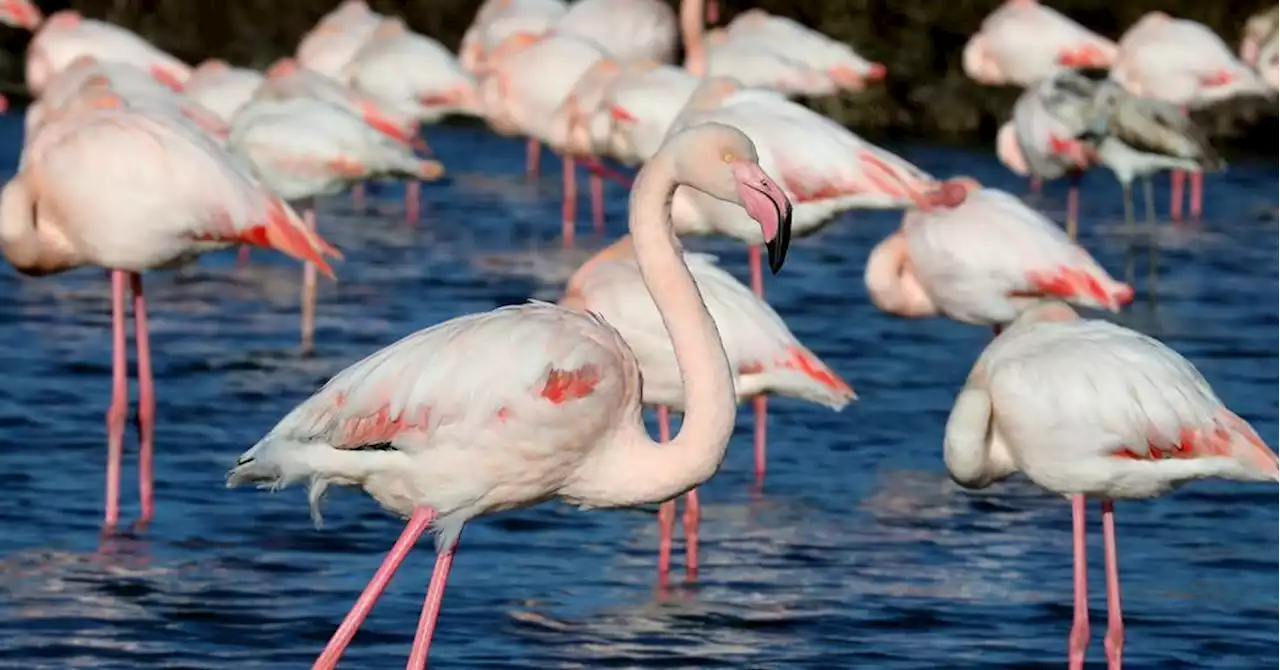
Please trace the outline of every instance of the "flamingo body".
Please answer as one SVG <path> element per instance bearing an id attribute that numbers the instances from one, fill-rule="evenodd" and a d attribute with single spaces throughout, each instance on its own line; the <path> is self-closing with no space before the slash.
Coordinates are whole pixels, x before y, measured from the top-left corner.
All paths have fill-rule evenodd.
<path id="1" fill-rule="evenodd" d="M 26 82 L 31 91 L 39 95 L 51 77 L 81 56 L 91 56 L 97 59 L 127 63 L 150 73 L 171 88 L 180 89 L 191 74 L 190 66 L 154 46 L 133 32 L 116 25 L 83 17 L 69 9 L 50 15 L 29 43 L 26 64 Z"/>
<path id="2" fill-rule="evenodd" d="M 978 82 L 991 85 L 1008 84 L 1026 87 L 1053 75 L 1065 67 L 1108 67 L 1116 57 L 1117 45 L 1080 25 L 1053 9 L 1033 0 L 1008 0 L 983 20 L 981 30 L 970 38 L 964 49 L 962 62 L 965 73 Z"/>

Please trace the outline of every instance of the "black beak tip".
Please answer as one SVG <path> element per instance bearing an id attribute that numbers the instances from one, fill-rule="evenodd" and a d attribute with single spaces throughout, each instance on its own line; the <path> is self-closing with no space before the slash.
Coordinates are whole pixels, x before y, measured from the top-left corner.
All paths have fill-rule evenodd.
<path id="1" fill-rule="evenodd" d="M 792 210 L 789 201 L 785 207 L 785 211 L 781 213 L 778 234 L 766 244 L 770 269 L 775 276 L 783 267 L 791 236 Z"/>

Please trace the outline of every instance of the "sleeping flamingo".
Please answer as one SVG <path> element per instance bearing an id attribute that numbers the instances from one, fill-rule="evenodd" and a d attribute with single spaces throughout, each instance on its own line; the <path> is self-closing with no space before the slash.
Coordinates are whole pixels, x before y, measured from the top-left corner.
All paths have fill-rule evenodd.
<path id="1" fill-rule="evenodd" d="M 779 316 L 763 301 L 705 255 L 685 253 L 685 261 L 722 339 L 739 401 L 767 394 L 796 397 L 839 411 L 856 397 L 851 387 L 797 340 Z M 685 403 L 677 362 L 660 313 L 647 293 L 630 236 L 625 236 L 587 261 L 570 279 L 560 305 L 596 314 L 617 330 L 637 358 L 642 378 L 642 403 L 657 407 L 662 441 L 667 441 L 670 430 L 668 411 L 684 412 Z M 685 497 L 686 576 L 691 579 L 697 576 L 699 504 L 696 490 L 690 490 Z M 676 509 L 674 500 L 662 504 L 659 513 L 659 576 L 664 583 L 668 575 Z"/>
<path id="2" fill-rule="evenodd" d="M 616 330 L 594 315 L 538 302 L 461 317 L 415 333 L 347 368 L 287 416 L 239 460 L 228 476 L 228 486 L 253 482 L 273 490 L 301 480 L 309 483 L 313 516 L 329 485 L 359 485 L 385 508 L 409 519 L 403 534 L 313 667 L 332 668 L 413 544 L 430 525 L 437 533 L 437 558 L 408 666 L 424 668 L 459 536 L 465 523 L 480 515 L 537 504 L 556 497 L 589 508 L 619 508 L 669 500 L 705 482 L 719 469 L 735 422 L 733 375 L 715 326 L 671 232 L 670 201 L 677 186 L 686 184 L 744 208 L 757 220 L 768 243 L 772 270 L 781 269 L 787 249 L 790 206 L 780 188 L 759 167 L 751 140 L 731 127 L 709 124 L 673 136 L 639 174 L 632 192 L 630 226 L 640 271 L 669 332 L 688 403 L 680 433 L 666 445 L 652 442 L 642 424 L 640 371 L 636 358 Z"/>
<path id="3" fill-rule="evenodd" d="M 1277 457 L 1247 422 L 1226 408 L 1191 362 L 1155 339 L 1109 322 L 1080 319 L 1070 307 L 1054 301 L 1028 310 L 982 352 L 955 404 L 945 428 L 944 457 L 950 476 L 964 488 L 982 489 L 1019 470 L 1040 487 L 1072 499 L 1075 613 L 1069 639 L 1069 669 L 1082 670 L 1089 637 L 1085 535 L 1086 497 L 1101 500 L 1109 624 L 1104 643 L 1109 670 L 1120 670 L 1124 643 L 1113 500 L 1154 498 L 1195 479 L 1214 478 L 1267 482 L 1277 481 Z"/>
<path id="4" fill-rule="evenodd" d="M 237 111 L 248 103 L 265 80 L 264 75 L 256 70 L 231 66 L 223 60 L 209 59 L 198 65 L 184 86 L 184 95 L 218 115 L 222 120 L 229 123 Z"/>
<path id="5" fill-rule="evenodd" d="M 900 228 L 873 249 L 866 264 L 864 280 L 871 300 L 880 310 L 900 316 L 916 318 L 941 314 L 960 322 L 1000 327 L 1013 321 L 1021 310 L 1043 298 L 1058 298 L 1084 306 L 1116 311 L 1133 299 L 1133 288 L 1112 278 L 1085 250 L 1071 241 L 1058 226 L 1005 191 L 980 187 L 973 179 L 952 179 L 939 188 L 938 206 L 930 211 L 908 211 Z"/>
<path id="6" fill-rule="evenodd" d="M 864 90 L 868 84 L 881 81 L 887 76 L 887 69 L 883 64 L 870 61 L 855 52 L 848 44 L 832 39 L 789 18 L 770 14 L 762 9 L 750 9 L 735 17 L 724 30 L 729 44 L 743 44 L 763 50 L 774 51 L 826 76 L 826 86 L 816 94 L 829 95 L 841 90 L 855 92 Z M 722 70 L 717 67 L 717 55 L 710 56 L 712 67 L 708 74 L 722 74 L 736 77 L 737 70 Z M 683 0 L 683 2 L 697 4 L 703 0 Z"/>
<path id="7" fill-rule="evenodd" d="M 152 458 L 155 407 L 148 331 L 141 272 L 177 265 L 203 252 L 243 244 L 274 248 L 298 259 L 314 262 L 328 275 L 333 275 L 324 257 L 339 254 L 303 225 L 298 216 L 210 138 L 158 111 L 106 108 L 68 116 L 43 126 L 28 147 L 24 165 L 0 195 L 0 250 L 14 267 L 23 274 L 44 275 L 85 266 L 103 267 L 111 274 L 114 342 L 112 400 L 107 416 L 108 448 L 105 524 L 113 527 L 119 519 L 119 481 L 128 397 L 125 340 L 125 290 L 129 284 L 133 297 L 138 372 L 140 524 L 153 517 Z"/>
<path id="8" fill-rule="evenodd" d="M 966 75 L 980 83 L 990 85 L 1009 84 L 1027 88 L 1067 67 L 1108 68 L 1117 55 L 1117 45 L 1035 0 L 1007 0 L 985 18 L 978 33 L 972 36 L 964 48 L 962 62 Z"/>
<path id="9" fill-rule="evenodd" d="M 438 42 L 428 37 L 406 30 L 398 29 L 382 34 L 375 30 L 375 38 L 363 46 L 341 71 L 340 79 L 353 89 L 414 117 L 421 123 L 436 123 L 449 114 L 481 115 L 478 94 L 473 77 L 461 68 L 453 54 Z"/>
<path id="10" fill-rule="evenodd" d="M 342 70 L 355 56 L 360 49 L 374 39 L 376 32 L 389 18 L 372 11 L 363 0 L 346 0 L 336 8 L 324 16 L 300 41 L 296 51 L 296 60 L 305 69 L 337 80 Z"/>
<path id="11" fill-rule="evenodd" d="M 445 171 L 438 161 L 418 159 L 408 147 L 369 126 L 360 118 L 339 107 L 309 98 L 295 98 L 283 101 L 261 100 L 252 102 L 237 113 L 231 129 L 230 145 L 253 164 L 256 173 L 273 192 L 293 203 L 305 202 L 304 221 L 309 230 L 316 229 L 315 199 L 339 193 L 354 183 L 384 176 L 403 177 L 415 180 L 432 181 L 440 178 Z M 316 306 L 316 265 L 309 262 L 303 268 L 301 347 L 305 354 L 313 350 Z"/>
<path id="12" fill-rule="evenodd" d="M 157 80 L 176 91 L 181 91 L 184 83 L 191 74 L 190 66 L 153 45 L 128 29 L 109 23 L 85 17 L 72 10 L 63 10 L 53 14 L 43 21 L 29 43 L 26 60 L 26 84 L 33 94 L 40 95 L 49 79 L 80 56 L 87 55 L 101 60 L 126 63 L 151 73 Z"/>
<path id="13" fill-rule="evenodd" d="M 1270 89 L 1249 66 L 1237 58 L 1221 38 L 1205 25 L 1193 21 L 1177 19 L 1161 12 L 1148 12 L 1121 37 L 1119 52 L 1111 72 L 1112 77 L 1134 95 L 1159 99 L 1182 107 L 1184 111 L 1203 108 L 1234 97 L 1250 95 L 1269 96 Z M 1186 171 L 1176 170 L 1172 174 L 1170 215 L 1175 222 L 1182 218 Z M 1203 210 L 1203 173 L 1191 172 L 1190 214 L 1194 218 L 1201 218 Z"/>

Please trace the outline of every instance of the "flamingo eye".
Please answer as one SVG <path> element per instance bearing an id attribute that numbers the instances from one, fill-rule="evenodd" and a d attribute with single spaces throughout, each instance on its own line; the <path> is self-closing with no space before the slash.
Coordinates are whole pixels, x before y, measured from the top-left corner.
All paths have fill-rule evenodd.
<path id="1" fill-rule="evenodd" d="M 733 152 L 725 152 L 722 157 L 722 160 L 727 163 L 731 163 L 735 161 L 737 157 Z"/>

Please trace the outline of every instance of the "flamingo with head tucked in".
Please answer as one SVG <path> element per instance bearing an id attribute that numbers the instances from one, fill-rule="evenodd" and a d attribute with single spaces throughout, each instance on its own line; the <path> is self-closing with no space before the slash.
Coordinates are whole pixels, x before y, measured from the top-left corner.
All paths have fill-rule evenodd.
<path id="1" fill-rule="evenodd" d="M 980 29 L 965 45 L 962 58 L 963 69 L 969 77 L 983 84 L 996 85 L 1006 84 L 1029 87 L 1055 74 L 1065 68 L 1108 68 L 1116 57 L 1118 45 L 1035 0 L 1008 0 L 985 18 Z"/>
<path id="2" fill-rule="evenodd" d="M 953 480 L 967 488 L 982 489 L 1019 471 L 1037 485 L 1072 500 L 1074 612 L 1068 647 L 1069 670 L 1083 670 L 1089 638 L 1085 528 L 1086 498 L 1100 499 L 1108 615 L 1104 646 L 1109 670 L 1121 669 L 1124 639 L 1113 501 L 1157 497 L 1193 480 L 1213 478 L 1274 483 L 1278 478 L 1277 457 L 1247 422 L 1225 407 L 1193 365 L 1176 352 L 1151 337 L 1105 321 L 1080 319 L 1070 307 L 1056 301 L 1031 307 L 987 347 L 977 361 L 946 422 L 944 460 Z"/>

